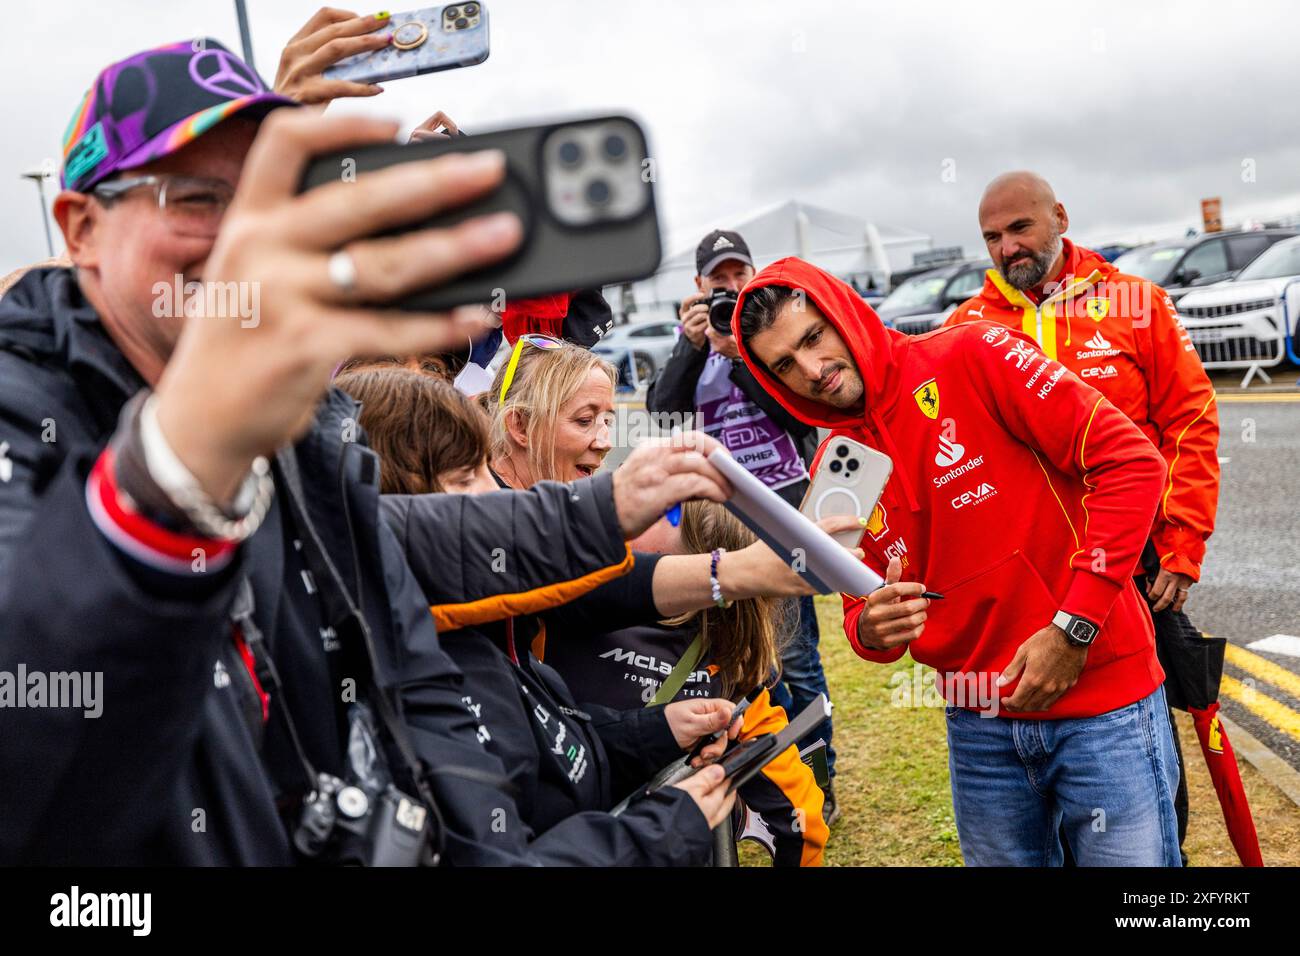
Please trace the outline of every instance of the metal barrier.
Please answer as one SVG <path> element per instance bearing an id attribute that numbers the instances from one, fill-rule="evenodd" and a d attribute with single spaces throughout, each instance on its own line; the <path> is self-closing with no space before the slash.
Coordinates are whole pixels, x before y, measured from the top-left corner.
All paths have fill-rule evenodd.
<path id="1" fill-rule="evenodd" d="M 1291 287 L 1300 283 L 1300 276 L 1290 280 L 1283 288 L 1280 295 L 1280 299 L 1282 307 L 1282 319 L 1284 328 L 1286 348 L 1286 355 L 1292 363 L 1300 365 L 1300 355 L 1297 355 L 1294 338 L 1296 324 L 1290 317 L 1289 308 L 1288 293 Z"/>
<path id="2" fill-rule="evenodd" d="M 628 347 L 619 363 L 626 361 L 628 368 L 627 382 L 633 392 L 637 394 L 647 383 L 641 379 L 637 366 L 634 349 Z"/>
<path id="3" fill-rule="evenodd" d="M 1267 384 L 1273 380 L 1264 369 L 1278 366 L 1289 353 L 1286 289 L 1273 305 L 1280 306 L 1280 325 L 1275 313 L 1263 317 L 1274 329 L 1276 336 L 1263 340 L 1233 317 L 1243 312 L 1260 310 L 1256 302 L 1221 306 L 1181 308 L 1183 323 L 1205 369 L 1245 369 L 1240 388 L 1246 388 L 1257 374 Z"/>

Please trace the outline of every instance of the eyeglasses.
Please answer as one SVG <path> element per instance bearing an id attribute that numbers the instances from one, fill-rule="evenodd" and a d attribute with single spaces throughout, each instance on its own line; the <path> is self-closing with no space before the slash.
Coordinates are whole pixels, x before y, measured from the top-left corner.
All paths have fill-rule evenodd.
<path id="1" fill-rule="evenodd" d="M 234 196 L 234 188 L 224 180 L 195 177 L 149 175 L 102 182 L 90 191 L 103 202 L 114 202 L 135 189 L 148 187 L 154 190 L 159 208 L 171 229 L 181 235 L 200 238 L 215 238 L 224 215 Z"/>
<path id="2" fill-rule="evenodd" d="M 551 350 L 562 348 L 565 343 L 561 340 L 546 335 L 534 333 L 529 333 L 520 336 L 516 341 L 504 375 L 499 397 L 499 404 L 504 404 L 507 393 L 515 375 L 523 348 L 525 344 L 544 350 Z"/>

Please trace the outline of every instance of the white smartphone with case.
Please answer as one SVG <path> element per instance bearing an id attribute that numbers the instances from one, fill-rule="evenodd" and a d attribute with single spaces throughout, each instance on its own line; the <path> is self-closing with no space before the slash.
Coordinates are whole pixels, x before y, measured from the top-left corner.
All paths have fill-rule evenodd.
<path id="1" fill-rule="evenodd" d="M 886 455 L 845 436 L 833 436 L 828 442 L 799 509 L 806 517 L 815 522 L 827 517 L 846 515 L 869 518 L 874 510 L 892 472 L 892 460 Z M 866 529 L 860 528 L 831 535 L 840 545 L 852 548 L 858 546 Z"/>

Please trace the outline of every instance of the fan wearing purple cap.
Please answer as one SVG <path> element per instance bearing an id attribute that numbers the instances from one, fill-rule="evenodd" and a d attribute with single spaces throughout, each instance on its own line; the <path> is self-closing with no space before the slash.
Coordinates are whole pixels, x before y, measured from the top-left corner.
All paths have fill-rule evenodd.
<path id="1" fill-rule="evenodd" d="M 53 206 L 83 291 L 108 333 L 147 383 L 157 385 L 158 416 L 164 432 L 175 432 L 176 452 L 204 470 L 195 476 L 221 499 L 235 493 L 252 459 L 307 424 L 312 403 L 282 389 L 244 387 L 235 396 L 216 386 L 239 367 L 246 383 L 289 381 L 309 365 L 320 390 L 341 358 L 367 354 L 436 350 L 462 344 L 467 330 L 443 316 L 393 320 L 355 309 L 355 302 L 389 299 L 506 252 L 518 241 L 518 224 L 509 216 L 474 220 L 447 232 L 414 234 L 397 240 L 361 240 L 387 225 L 466 200 L 493 186 L 502 175 L 500 155 L 457 156 L 375 176 L 309 197 L 295 197 L 297 172 L 311 153 L 354 142 L 392 140 L 396 124 L 360 118 L 328 119 L 284 114 L 262 124 L 268 113 L 296 102 L 269 89 L 253 70 L 214 39 L 160 46 L 112 65 L 98 76 L 76 111 L 65 138 L 63 184 Z M 164 286 L 206 291 L 232 281 L 258 289 L 262 315 L 255 331 L 245 322 L 183 322 L 179 303 L 160 309 Z M 199 437 L 183 425 L 200 413 L 209 426 Z M 182 375 L 193 375 L 202 388 L 171 386 Z M 213 454 L 214 441 L 229 444 L 233 455 Z M 243 213 L 229 229 L 226 213 L 232 206 Z M 257 171 L 237 200 L 237 186 Z M 275 348 L 283 336 L 294 349 Z"/>
<path id="2" fill-rule="evenodd" d="M 104 698 L 93 709 L 31 708 L 12 712 L 0 737 L 0 776 L 24 785 L 0 789 L 0 862 L 285 865 L 303 860 L 426 863 L 437 853 L 457 863 L 534 863 L 573 858 L 574 847 L 557 838 L 551 857 L 533 843 L 479 738 L 485 730 L 464 705 L 462 677 L 440 646 L 428 606 L 393 535 L 380 523 L 376 458 L 357 435 L 355 402 L 328 388 L 333 368 L 352 356 L 421 354 L 459 348 L 472 326 L 457 315 L 386 311 L 382 304 L 509 255 L 522 237 L 513 213 L 469 218 L 452 227 L 371 238 L 478 197 L 502 182 L 505 159 L 497 152 L 464 153 L 408 164 L 297 194 L 301 173 L 312 154 L 395 139 L 397 123 L 357 117 L 323 117 L 272 91 L 250 67 L 215 40 L 195 40 L 153 48 L 102 70 L 76 109 L 65 140 L 63 188 L 53 206 L 73 266 L 32 269 L 0 299 L 0 426 L 7 461 L 0 493 L 0 668 L 101 675 Z M 670 476 L 643 487 L 590 478 L 559 497 L 568 527 L 597 527 L 608 541 L 599 558 L 642 530 L 679 497 L 725 497 L 725 481 L 682 441 L 658 450 Z M 640 814 L 651 834 L 582 847 L 588 858 L 645 864 L 708 854 L 710 821 L 728 801 L 720 771 L 715 781 Z M 378 789 L 362 802 L 423 839 L 353 845 L 323 822 L 321 803 L 341 792 L 357 739 L 389 758 L 379 771 L 401 795 Z M 256 293 L 257 322 L 239 322 L 228 306 L 246 290 Z M 354 792 L 339 813 L 359 810 Z"/>

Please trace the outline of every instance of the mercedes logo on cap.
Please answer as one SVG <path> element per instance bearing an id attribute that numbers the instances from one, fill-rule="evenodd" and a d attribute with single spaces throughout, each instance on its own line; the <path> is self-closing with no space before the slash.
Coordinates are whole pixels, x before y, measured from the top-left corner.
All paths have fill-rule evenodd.
<path id="1" fill-rule="evenodd" d="M 194 82 L 208 92 L 226 99 L 232 99 L 264 92 L 265 88 L 260 79 L 248 66 L 228 51 L 220 49 L 208 49 L 194 54 L 189 63 L 189 73 Z"/>

